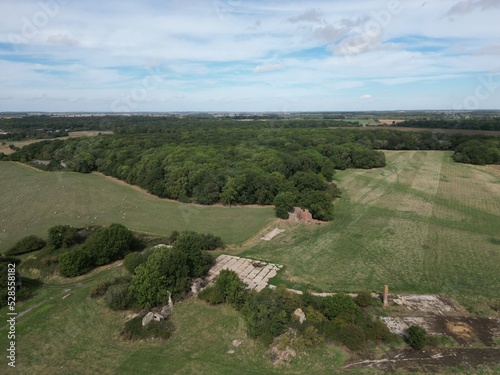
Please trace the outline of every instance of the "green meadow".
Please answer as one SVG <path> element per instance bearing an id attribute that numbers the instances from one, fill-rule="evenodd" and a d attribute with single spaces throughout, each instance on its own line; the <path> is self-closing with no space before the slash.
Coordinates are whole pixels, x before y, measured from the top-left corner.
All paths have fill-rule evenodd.
<path id="1" fill-rule="evenodd" d="M 17 163 L 0 162 L 0 251 L 7 249 L 22 237 L 31 234 L 45 236 L 48 228 L 60 224 L 67 224 L 78 227 L 90 225 L 120 223 L 135 231 L 166 235 L 170 234 L 173 230 L 189 230 L 221 236 L 227 244 L 235 244 L 243 242 L 251 237 L 274 220 L 274 211 L 272 207 L 232 207 L 189 205 L 158 198 L 138 189 L 97 174 L 82 174 L 70 172 L 42 172 Z"/>

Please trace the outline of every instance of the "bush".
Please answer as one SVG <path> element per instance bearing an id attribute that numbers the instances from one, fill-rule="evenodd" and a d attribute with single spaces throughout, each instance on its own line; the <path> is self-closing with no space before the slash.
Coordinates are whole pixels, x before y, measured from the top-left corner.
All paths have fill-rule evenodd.
<path id="1" fill-rule="evenodd" d="M 356 351 L 363 350 L 365 347 L 366 338 L 363 329 L 357 325 L 353 324 L 347 324 L 340 328 L 339 335 L 340 340 L 348 349 Z"/>
<path id="2" fill-rule="evenodd" d="M 101 297 L 105 295 L 109 287 L 113 285 L 125 284 L 129 285 L 133 279 L 129 276 L 120 276 L 109 280 L 105 280 L 97 283 L 92 286 L 90 290 L 90 298 L 97 298 Z"/>
<path id="3" fill-rule="evenodd" d="M 106 281 L 102 281 L 92 286 L 90 290 L 90 297 L 94 299 L 97 298 L 104 296 L 111 285 L 111 281 L 107 280 Z"/>
<path id="4" fill-rule="evenodd" d="M 342 320 L 348 323 L 353 323 L 357 321 L 361 313 L 359 306 L 354 302 L 354 299 L 347 295 L 342 293 L 338 294 L 324 298 L 321 305 L 321 311 L 328 319 L 332 320 L 338 317 L 338 320 Z"/>
<path id="5" fill-rule="evenodd" d="M 50 248 L 54 250 L 62 248 L 68 248 L 78 243 L 79 241 L 79 237 L 76 229 L 68 225 L 56 225 L 58 226 L 51 227 L 48 232 L 48 244 Z"/>
<path id="6" fill-rule="evenodd" d="M 143 339 L 144 334 L 143 332 L 142 319 L 141 315 L 134 318 L 125 322 L 124 326 L 119 334 L 126 340 L 130 340 L 130 341 Z"/>
<path id="7" fill-rule="evenodd" d="M 121 284 L 110 285 L 106 292 L 106 303 L 109 308 L 113 310 L 126 310 L 130 308 L 134 303 L 134 299 L 131 293 L 129 293 L 128 288 L 130 283 L 119 283 Z"/>
<path id="8" fill-rule="evenodd" d="M 367 340 L 377 341 L 377 340 L 388 343 L 393 342 L 397 340 L 397 336 L 391 333 L 387 327 L 380 319 L 375 319 L 377 320 L 367 322 L 365 326 L 365 333 Z"/>
<path id="9" fill-rule="evenodd" d="M 221 271 L 217 278 L 216 283 L 216 287 L 224 297 L 224 301 L 229 303 L 238 309 L 242 307 L 245 301 L 246 295 L 246 284 L 240 280 L 236 272 L 228 270 L 221 270 Z"/>
<path id="10" fill-rule="evenodd" d="M 126 340 L 131 340 L 129 341 L 151 338 L 157 338 L 165 340 L 171 337 L 174 330 L 174 326 L 169 320 L 155 321 L 150 322 L 146 327 L 142 326 L 142 316 L 138 316 L 126 322 L 120 333 L 121 337 Z"/>
<path id="11" fill-rule="evenodd" d="M 265 344 L 270 344 L 274 338 L 282 334 L 286 330 L 289 320 L 283 304 L 273 291 L 269 289 L 265 289 L 258 293 L 254 292 L 248 293 L 245 303 L 241 310 L 247 325 L 247 333 L 252 338 L 260 338 Z"/>
<path id="12" fill-rule="evenodd" d="M 161 321 L 154 321 L 150 322 L 147 326 L 143 328 L 145 338 L 156 338 L 166 340 L 170 338 L 174 330 L 174 326 L 170 321 L 165 319 Z"/>
<path id="13" fill-rule="evenodd" d="M 218 248 L 223 248 L 224 244 L 221 238 L 217 236 L 210 234 L 201 234 L 191 231 L 184 231 L 177 235 L 175 239 L 175 247 L 180 248 L 189 248 L 203 250 L 214 250 Z"/>
<path id="14" fill-rule="evenodd" d="M 408 343 L 413 349 L 420 350 L 428 343 L 428 338 L 426 330 L 419 326 L 413 325 L 408 328 L 407 333 L 407 337 Z"/>
<path id="15" fill-rule="evenodd" d="M 133 241 L 133 236 L 131 231 L 121 224 L 111 224 L 109 227 L 100 229 L 96 232 L 86 241 L 85 246 L 92 256 L 95 266 L 103 265 L 122 258 L 129 252 Z"/>
<path id="16" fill-rule="evenodd" d="M 91 255 L 84 247 L 77 247 L 79 248 L 74 248 L 60 255 L 58 259 L 58 266 L 59 272 L 62 276 L 67 277 L 73 277 L 81 275 L 91 270 L 94 266 L 93 259 Z"/>
<path id="17" fill-rule="evenodd" d="M 363 307 L 367 307 L 372 305 L 373 301 L 373 299 L 371 295 L 371 292 L 367 291 L 360 291 L 355 299 L 355 303 L 356 302 L 358 306 Z"/>
<path id="18" fill-rule="evenodd" d="M 25 237 L 16 243 L 13 247 L 6 251 L 5 255 L 18 255 L 33 252 L 42 249 L 46 244 L 45 240 L 33 235 Z"/>
<path id="19" fill-rule="evenodd" d="M 155 248 L 151 248 L 147 249 L 142 252 L 136 252 L 130 253 L 125 256 L 123 264 L 126 269 L 132 274 L 135 274 L 135 271 L 138 266 L 145 263 L 150 255 L 154 252 Z"/>
<path id="20" fill-rule="evenodd" d="M 224 291 L 214 285 L 212 285 L 205 288 L 201 291 L 199 292 L 198 297 L 203 300 L 209 303 L 214 305 L 223 303 L 225 302 L 225 298 Z"/>

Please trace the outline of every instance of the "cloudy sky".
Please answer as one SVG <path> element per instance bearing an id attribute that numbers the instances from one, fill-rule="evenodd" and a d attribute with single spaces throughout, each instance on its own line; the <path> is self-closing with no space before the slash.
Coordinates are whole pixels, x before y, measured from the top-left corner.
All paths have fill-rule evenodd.
<path id="1" fill-rule="evenodd" d="M 0 5 L 0 111 L 96 111 L 119 112 L 158 111 L 312 111 L 430 109 L 500 109 L 500 0 L 317 0 L 305 1 L 283 0 L 153 0 L 136 1 L 94 0 L 1 0 Z"/>

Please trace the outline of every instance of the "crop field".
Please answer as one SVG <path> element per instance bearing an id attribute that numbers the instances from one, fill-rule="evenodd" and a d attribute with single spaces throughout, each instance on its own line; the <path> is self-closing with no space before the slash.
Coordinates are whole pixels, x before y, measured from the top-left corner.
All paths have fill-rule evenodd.
<path id="1" fill-rule="evenodd" d="M 280 276 L 292 283 L 310 285 L 326 291 L 357 291 L 365 289 L 381 291 L 384 284 L 388 284 L 392 292 L 445 293 L 459 296 L 481 296 L 487 298 L 500 298 L 500 282 L 500 169 L 490 166 L 476 166 L 454 163 L 449 152 L 429 151 L 392 151 L 386 153 L 388 163 L 386 168 L 367 170 L 349 170 L 336 173 L 336 178 L 344 196 L 335 203 L 335 220 L 328 225 L 316 226 L 281 224 L 287 231 L 269 243 L 260 242 L 242 252 L 243 255 L 256 257 L 285 265 L 285 274 Z"/>
<path id="2" fill-rule="evenodd" d="M 103 301 L 89 299 L 90 283 L 98 280 L 94 280 L 55 287 L 44 287 L 38 290 L 36 297 L 19 307 L 19 312 L 34 308 L 18 319 L 16 327 L 17 362 L 15 371 L 8 371 L 6 354 L 0 357 L 0 365 L 5 374 L 147 374 L 295 374 L 326 374 L 341 366 L 347 355 L 337 347 L 326 345 L 308 351 L 308 355 L 300 356 L 285 368 L 275 369 L 269 360 L 270 356 L 264 344 L 248 338 L 245 332 L 245 324 L 239 313 L 227 305 L 212 307 L 204 303 L 190 300 L 176 304 L 172 318 L 175 329 L 172 337 L 166 342 L 154 340 L 131 342 L 121 340 L 118 333 L 130 312 L 113 312 L 106 307 Z M 123 272 L 121 267 L 99 273 L 99 278 L 108 277 Z M 7 337 L 7 326 L 3 322 L 0 326 L 0 337 Z M 242 341 L 239 347 L 232 346 L 232 340 Z M 0 310 L 1 315 L 6 317 L 6 308 Z"/>
<path id="3" fill-rule="evenodd" d="M 42 172 L 20 164 L 9 162 L 0 162 L 0 251 L 8 248 L 21 238 L 30 234 L 45 236 L 48 228 L 60 224 L 67 224 L 78 227 L 97 224 L 121 223 L 133 230 L 164 235 L 168 235 L 174 230 L 191 230 L 203 233 L 210 233 L 221 236 L 227 244 L 241 243 L 254 235 L 274 220 L 274 211 L 272 207 L 233 207 L 188 205 L 160 199 L 128 185 L 116 182 L 99 174 L 82 174 L 66 172 Z"/>
<path id="4" fill-rule="evenodd" d="M 113 131 L 75 131 L 73 132 L 69 132 L 67 137 L 63 137 L 46 139 L 34 139 L 23 141 L 11 141 L 7 140 L 0 142 L 0 151 L 6 155 L 14 153 L 14 150 L 10 149 L 8 145 L 13 145 L 20 148 L 30 144 L 46 140 L 64 140 L 70 138 L 76 138 L 88 136 L 96 136 L 99 134 L 113 134 Z"/>

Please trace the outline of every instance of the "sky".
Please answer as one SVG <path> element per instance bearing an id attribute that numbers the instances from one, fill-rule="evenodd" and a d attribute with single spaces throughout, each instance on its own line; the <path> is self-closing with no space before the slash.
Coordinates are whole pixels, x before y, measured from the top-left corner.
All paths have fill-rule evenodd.
<path id="1" fill-rule="evenodd" d="M 1 0 L 0 5 L 0 111 L 95 112 L 152 112 L 200 111 L 257 112 L 410 110 L 420 109 L 447 110 L 500 109 L 500 0 L 267 0 L 105 0 Z"/>

